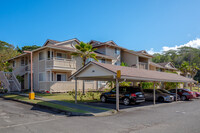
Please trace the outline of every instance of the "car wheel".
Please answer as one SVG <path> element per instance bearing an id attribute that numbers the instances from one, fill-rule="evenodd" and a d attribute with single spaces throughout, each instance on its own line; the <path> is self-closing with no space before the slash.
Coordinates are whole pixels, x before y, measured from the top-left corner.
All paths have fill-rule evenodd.
<path id="1" fill-rule="evenodd" d="M 105 103 L 106 101 L 106 97 L 105 96 L 101 96 L 101 102 Z"/>
<path id="2" fill-rule="evenodd" d="M 159 97 L 158 100 L 160 102 L 164 102 L 164 98 L 163 97 Z"/>
<path id="3" fill-rule="evenodd" d="M 123 101 L 124 105 L 129 105 L 130 103 L 130 99 L 128 98 L 124 98 Z"/>
<path id="4" fill-rule="evenodd" d="M 187 97 L 185 96 L 181 96 L 181 100 L 183 101 L 187 100 Z"/>

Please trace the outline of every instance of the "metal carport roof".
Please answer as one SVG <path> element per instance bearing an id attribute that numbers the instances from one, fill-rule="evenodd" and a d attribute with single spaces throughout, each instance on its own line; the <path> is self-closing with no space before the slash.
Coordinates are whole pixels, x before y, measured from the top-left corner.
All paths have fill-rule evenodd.
<path id="1" fill-rule="evenodd" d="M 116 86 L 119 86 L 118 82 L 121 81 L 136 81 L 155 82 L 183 82 L 187 83 L 196 82 L 195 80 L 184 77 L 177 74 L 171 73 L 161 72 L 148 70 L 135 68 L 122 66 L 119 66 L 108 64 L 96 62 L 90 62 L 78 70 L 72 75 L 71 74 L 70 79 L 75 79 L 75 81 L 80 80 L 96 80 L 111 81 L 116 80 Z M 119 79 L 116 78 L 117 72 L 119 69 L 121 72 L 121 78 Z M 118 104 L 118 99 L 117 102 Z M 117 109 L 118 111 L 118 106 Z"/>

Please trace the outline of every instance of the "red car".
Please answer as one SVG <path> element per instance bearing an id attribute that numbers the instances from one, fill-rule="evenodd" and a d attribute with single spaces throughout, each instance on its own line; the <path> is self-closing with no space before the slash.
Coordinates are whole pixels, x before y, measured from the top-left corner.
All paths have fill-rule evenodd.
<path id="1" fill-rule="evenodd" d="M 188 100 L 192 99 L 196 97 L 196 94 L 192 91 L 188 89 L 177 89 L 177 93 L 180 97 L 182 101 L 183 100 L 184 102 L 184 100 Z M 172 89 L 168 91 L 171 91 L 169 92 L 176 93 L 176 89 Z"/>
<path id="2" fill-rule="evenodd" d="M 196 95 L 196 97 L 200 97 L 200 92 L 194 92 Z"/>

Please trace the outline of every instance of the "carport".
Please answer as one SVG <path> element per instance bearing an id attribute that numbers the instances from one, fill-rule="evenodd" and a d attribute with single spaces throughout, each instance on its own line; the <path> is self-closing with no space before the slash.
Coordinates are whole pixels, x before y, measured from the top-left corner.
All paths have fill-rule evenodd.
<path id="1" fill-rule="evenodd" d="M 87 80 L 106 81 L 116 81 L 116 110 L 119 111 L 119 83 L 120 81 L 139 82 L 154 82 L 154 104 L 156 104 L 155 94 L 155 82 L 173 82 L 177 83 L 179 82 L 186 83 L 190 83 L 197 82 L 193 80 L 176 74 L 170 73 L 161 72 L 148 70 L 135 68 L 129 67 L 119 66 L 108 64 L 96 62 L 90 62 L 75 72 L 74 74 L 70 76 L 70 79 L 74 79 L 75 81 L 75 103 L 77 103 L 77 80 Z M 177 91 L 177 86 L 176 88 L 176 93 Z"/>

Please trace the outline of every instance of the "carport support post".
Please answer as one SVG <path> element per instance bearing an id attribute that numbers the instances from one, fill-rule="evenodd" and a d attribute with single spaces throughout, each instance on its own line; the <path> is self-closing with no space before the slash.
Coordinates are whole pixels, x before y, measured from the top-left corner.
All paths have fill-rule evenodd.
<path id="1" fill-rule="evenodd" d="M 156 100 L 155 93 L 156 95 L 155 90 L 155 82 L 153 82 L 154 86 L 153 92 L 154 100 L 153 98 L 154 106 L 156 104 Z"/>
<path id="2" fill-rule="evenodd" d="M 176 83 L 176 103 L 177 101 L 177 93 L 178 83 Z"/>
<path id="3" fill-rule="evenodd" d="M 116 79 L 116 110 L 119 111 L 119 82 L 117 78 Z"/>
<path id="4" fill-rule="evenodd" d="M 75 103 L 77 103 L 77 78 L 75 78 Z"/>

